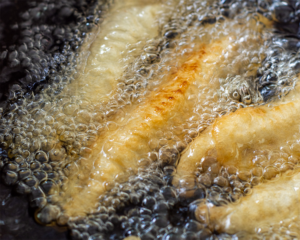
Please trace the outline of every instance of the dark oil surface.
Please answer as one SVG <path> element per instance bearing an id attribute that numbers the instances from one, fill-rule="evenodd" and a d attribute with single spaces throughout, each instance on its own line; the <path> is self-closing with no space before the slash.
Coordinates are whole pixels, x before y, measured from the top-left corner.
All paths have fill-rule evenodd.
<path id="1" fill-rule="evenodd" d="M 31 91 L 39 91 L 40 84 L 47 84 L 50 74 L 55 74 L 63 69 L 63 65 L 67 65 L 67 61 L 65 61 L 66 50 L 65 45 L 69 45 L 69 51 L 75 53 L 82 43 L 84 37 L 83 33 L 90 30 L 86 24 L 88 15 L 90 21 L 96 21 L 95 16 L 99 17 L 100 13 L 95 8 L 96 3 L 93 1 L 44 1 L 2 0 L 0 4 L 0 103 L 0 107 L 5 107 L 9 96 L 9 92 L 15 83 L 21 86 L 24 92 Z M 37 223 L 34 218 L 34 209 L 30 207 L 27 196 L 17 194 L 11 187 L 5 185 L 1 179 L 0 186 L 0 240 L 12 240 L 16 239 L 25 240 L 34 239 L 49 240 L 56 239 L 58 240 L 69 239 L 66 228 L 52 227 L 43 226 Z M 27 52 L 27 59 L 32 65 L 20 60 L 20 48 L 24 42 L 32 46 L 31 51 Z M 9 54 L 17 50 L 19 57 L 16 64 L 12 64 L 13 58 L 9 59 Z M 75 39 L 75 43 L 70 47 L 70 41 Z M 6 154 L 1 154 L 0 159 L 4 158 Z"/>

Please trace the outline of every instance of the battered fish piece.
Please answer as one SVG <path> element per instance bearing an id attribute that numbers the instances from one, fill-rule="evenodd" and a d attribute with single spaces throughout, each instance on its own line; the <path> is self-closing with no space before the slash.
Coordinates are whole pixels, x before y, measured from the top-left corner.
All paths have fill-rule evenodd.
<path id="1" fill-rule="evenodd" d="M 210 85 L 214 90 L 218 88 L 219 82 L 214 82 L 210 83 L 211 78 L 218 66 L 218 61 L 222 52 L 229 44 L 229 38 L 224 38 L 207 45 L 203 45 L 177 71 L 169 76 L 167 83 L 160 86 L 158 90 L 151 92 L 143 104 L 133 107 L 130 112 L 126 125 L 114 132 L 107 132 L 106 136 L 99 141 L 97 146 L 93 148 L 94 154 L 91 159 L 96 159 L 95 162 L 84 163 L 84 167 L 89 166 L 88 175 L 90 178 L 85 181 L 78 181 L 76 176 L 71 179 L 63 200 L 68 202 L 63 203 L 63 208 L 68 215 L 83 215 L 96 206 L 98 197 L 105 192 L 105 183 L 113 181 L 116 175 L 124 173 L 128 169 L 136 169 L 138 160 L 146 153 L 150 151 L 149 141 L 154 138 L 159 130 L 181 117 L 181 109 L 191 107 L 185 105 L 191 85 Z"/>
<path id="2" fill-rule="evenodd" d="M 299 136 L 300 114 L 300 88 L 298 84 L 292 92 L 281 101 L 274 102 L 272 107 L 263 106 L 259 107 L 240 109 L 233 113 L 218 119 L 196 139 L 183 154 L 177 169 L 178 175 L 185 175 L 192 174 L 195 170 L 196 163 L 201 161 L 204 157 L 211 154 L 223 165 L 229 165 L 237 167 L 239 169 L 249 169 L 253 168 L 255 164 L 252 160 L 255 155 L 254 150 L 275 149 L 286 146 L 290 148 L 290 154 L 299 157 L 299 148 L 296 146 L 288 146 L 287 142 L 293 139 L 294 134 Z M 290 172 L 275 180 L 254 187 L 253 194 L 242 198 L 240 202 L 230 204 L 225 206 L 217 207 L 210 203 L 206 204 L 200 204 L 196 210 L 195 215 L 198 220 L 210 225 L 220 233 L 224 232 L 230 234 L 256 234 L 259 228 L 269 228 L 283 220 L 290 219 L 299 224 L 300 173 L 298 168 L 294 175 L 290 176 Z M 299 238 L 299 229 L 292 234 Z"/>
<path id="3" fill-rule="evenodd" d="M 74 88 L 74 92 L 84 98 L 94 102 L 106 101 L 115 90 L 118 82 L 126 68 L 141 50 L 144 45 L 146 40 L 152 39 L 158 35 L 158 25 L 155 21 L 162 10 L 163 4 L 154 3 L 158 1 L 139 1 L 133 0 L 131 1 L 117 1 L 99 28 L 96 38 L 93 42 L 90 48 L 87 46 L 89 54 L 83 73 L 80 77 L 70 88 Z"/>
<path id="4" fill-rule="evenodd" d="M 231 204 L 224 206 L 217 207 L 212 204 L 200 204 L 196 210 L 195 215 L 198 220 L 207 224 L 211 225 L 214 229 L 220 233 L 225 232 L 229 234 L 234 234 L 238 233 L 243 235 L 246 239 L 249 234 L 253 234 L 262 231 L 258 229 L 270 229 L 271 226 L 277 225 L 282 221 L 289 219 L 295 223 L 300 223 L 300 210 L 299 206 L 300 198 L 300 170 L 298 169 L 292 175 L 290 171 L 274 181 L 270 181 L 259 185 L 253 188 L 253 192 L 251 195 L 243 197 L 240 202 Z M 294 229 L 290 229 L 293 237 L 298 238 L 300 237 L 300 229 Z"/>
<path id="5" fill-rule="evenodd" d="M 277 149 L 281 146 L 285 146 L 287 141 L 292 139 L 292 135 L 299 132 L 300 106 L 300 102 L 299 85 L 284 101 L 275 103 L 273 107 L 262 106 L 239 109 L 235 112 L 218 119 L 197 138 L 192 142 L 188 148 L 183 154 L 178 165 L 177 172 L 181 175 L 190 174 L 194 172 L 195 164 L 201 161 L 202 158 L 213 153 L 219 162 L 224 165 L 232 165 L 240 169 L 250 169 L 255 165 L 252 161 L 254 155 L 253 150 L 273 149 Z M 293 148 L 291 153 L 299 157 L 299 149 Z"/>

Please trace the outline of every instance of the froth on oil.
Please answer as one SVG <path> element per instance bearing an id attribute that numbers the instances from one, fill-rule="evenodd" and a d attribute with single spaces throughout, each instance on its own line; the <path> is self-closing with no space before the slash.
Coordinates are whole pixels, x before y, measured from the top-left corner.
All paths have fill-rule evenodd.
<path id="1" fill-rule="evenodd" d="M 121 239 L 131 236 L 147 239 L 193 239 L 209 237 L 226 238 L 234 237 L 239 238 L 276 236 L 294 238 L 299 236 L 297 208 L 299 193 L 284 187 L 297 188 L 299 148 L 298 79 L 299 59 L 297 38 L 283 35 L 285 25 L 297 21 L 295 8 L 299 7 L 284 2 L 268 3 L 213 1 L 140 1 L 133 0 L 109 2 L 98 27 L 92 29 L 78 54 L 76 67 L 66 73 L 70 78 L 67 82 L 59 75 L 53 77 L 53 82 L 36 93 L 23 96 L 21 87 L 17 85 L 12 90 L 8 105 L 3 111 L 1 121 L 1 144 L 8 157 L 1 160 L 3 180 L 6 184 L 13 185 L 18 193 L 29 195 L 31 205 L 37 209 L 36 218 L 41 224 L 69 225 L 74 239 Z M 280 11 L 288 12 L 289 17 L 279 14 Z M 253 223 L 247 224 L 241 218 Z"/>

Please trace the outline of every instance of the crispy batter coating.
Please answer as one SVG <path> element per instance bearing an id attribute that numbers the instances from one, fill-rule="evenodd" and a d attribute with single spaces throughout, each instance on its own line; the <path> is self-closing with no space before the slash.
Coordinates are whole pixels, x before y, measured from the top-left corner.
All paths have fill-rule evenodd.
<path id="1" fill-rule="evenodd" d="M 178 174 L 188 174 L 194 172 L 195 164 L 201 161 L 201 159 L 209 154 L 214 154 L 219 162 L 224 165 L 232 165 L 239 168 L 244 168 L 248 169 L 253 167 L 254 163 L 252 161 L 254 155 L 253 151 L 260 149 L 277 149 L 281 146 L 285 146 L 287 141 L 291 139 L 294 133 L 299 132 L 300 106 L 299 92 L 298 87 L 293 93 L 282 102 L 274 104 L 276 106 L 270 107 L 264 106 L 239 109 L 235 112 L 218 119 L 195 140 L 183 154 L 178 165 Z M 299 152 L 295 148 L 292 153 L 298 156 Z"/>
<path id="2" fill-rule="evenodd" d="M 157 1 L 148 1 L 142 2 L 134 0 L 135 1 L 119 1 L 109 13 L 95 35 L 95 39 L 89 47 L 90 40 L 85 46 L 87 55 L 85 67 L 81 66 L 82 70 L 82 74 L 78 80 L 72 84 L 69 88 L 74 88 L 74 92 L 78 92 L 82 97 L 94 102 L 108 101 L 109 97 L 116 89 L 118 81 L 127 67 L 133 60 L 136 54 L 140 51 L 146 40 L 154 38 L 158 35 L 158 25 L 155 21 L 162 9 L 162 4 L 157 3 Z"/>
<path id="3" fill-rule="evenodd" d="M 150 151 L 149 141 L 156 136 L 158 130 L 169 124 L 176 120 L 175 116 L 180 114 L 188 96 L 189 87 L 193 84 L 208 84 L 218 64 L 211 64 L 210 58 L 216 61 L 228 44 L 229 40 L 227 37 L 207 45 L 202 45 L 199 50 L 192 55 L 178 70 L 170 74 L 167 81 L 155 91 L 151 92 L 143 104 L 133 107 L 130 111 L 129 118 L 127 124 L 114 132 L 108 132 L 94 149 L 95 153 L 93 157 L 96 161 L 91 163 L 88 176 L 93 176 L 83 181 L 77 181 L 75 176 L 70 182 L 64 199 L 71 201 L 63 206 L 67 214 L 71 215 L 76 214 L 83 214 L 96 205 L 97 199 L 105 190 L 105 183 L 112 181 L 116 175 L 121 174 L 127 169 L 136 169 L 138 160 L 146 153 Z M 211 87 L 217 88 L 219 83 L 211 83 Z M 206 73 L 200 76 L 196 74 L 198 72 Z"/>
<path id="4" fill-rule="evenodd" d="M 300 88 L 299 84 L 284 101 L 275 103 L 273 107 L 264 106 L 255 108 L 240 109 L 235 112 L 216 120 L 215 123 L 193 142 L 183 155 L 178 166 L 178 173 L 183 175 L 194 171 L 195 164 L 210 152 L 214 154 L 219 162 L 226 165 L 231 165 L 241 168 L 251 168 L 255 164 L 251 161 L 253 154 L 253 150 L 268 148 L 273 149 L 286 146 L 288 140 L 292 139 L 293 135 L 299 133 L 300 105 Z M 300 176 L 298 168 L 291 177 L 291 171 L 272 181 L 255 186 L 252 194 L 242 198 L 239 202 L 219 207 L 217 207 L 210 203 L 206 204 L 200 204 L 196 210 L 195 215 L 197 219 L 210 225 L 219 232 L 225 232 L 231 234 L 240 233 L 253 234 L 280 223 L 280 221 L 289 219 L 299 224 Z M 291 154 L 299 157 L 299 149 L 291 148 Z M 300 236 L 299 229 L 291 233 L 297 237 Z"/>
<path id="5" fill-rule="evenodd" d="M 295 223 L 299 224 L 300 220 L 299 216 L 300 212 L 299 204 L 300 198 L 300 173 L 299 169 L 294 172 L 288 172 L 276 180 L 255 186 L 252 194 L 241 199 L 240 202 L 218 207 L 211 204 L 200 204 L 195 212 L 196 218 L 200 221 L 212 225 L 214 229 L 221 233 L 224 232 L 231 234 L 241 233 L 248 234 L 253 234 L 257 232 L 262 232 L 286 219 L 290 219 L 290 224 Z M 290 229 L 292 235 L 299 239 L 300 236 L 300 229 L 294 229 Z M 273 231 L 279 230 L 278 228 Z"/>
<path id="6" fill-rule="evenodd" d="M 177 170 L 180 175 L 185 175 L 194 172 L 195 164 L 200 161 L 204 157 L 211 154 L 215 156 L 220 163 L 224 165 L 232 165 L 240 169 L 250 169 L 255 165 L 252 161 L 254 154 L 254 150 L 273 149 L 277 149 L 280 147 L 290 147 L 290 154 L 299 157 L 299 148 L 288 146 L 287 141 L 291 140 L 295 134 L 299 134 L 300 118 L 300 89 L 299 84 L 284 100 L 274 103 L 272 107 L 265 106 L 253 108 L 240 109 L 235 112 L 216 120 L 213 125 L 201 134 L 189 147 L 183 154 L 179 164 Z M 299 224 L 300 177 L 299 169 L 288 173 L 272 181 L 255 186 L 252 194 L 242 198 L 240 202 L 230 204 L 225 206 L 217 207 L 210 203 L 204 204 L 200 204 L 195 212 L 196 218 L 200 221 L 209 224 L 219 232 L 225 232 L 229 234 L 253 234 L 268 229 L 284 220 L 288 219 Z M 300 234 L 299 229 L 293 229 L 292 235 L 299 238 Z"/>

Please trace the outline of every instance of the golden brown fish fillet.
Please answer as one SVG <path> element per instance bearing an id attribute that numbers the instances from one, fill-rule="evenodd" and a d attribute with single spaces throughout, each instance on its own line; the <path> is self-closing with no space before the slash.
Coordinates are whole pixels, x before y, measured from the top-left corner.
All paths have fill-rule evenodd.
<path id="1" fill-rule="evenodd" d="M 206 130 L 193 142 L 182 156 L 177 170 L 179 174 L 184 175 L 194 172 L 195 164 L 198 162 L 210 152 L 214 154 L 219 162 L 225 165 L 232 165 L 244 169 L 253 167 L 254 163 L 252 161 L 254 154 L 254 150 L 273 149 L 277 149 L 280 147 L 290 147 L 290 155 L 299 156 L 299 148 L 289 146 L 288 141 L 293 139 L 295 135 L 299 136 L 300 118 L 300 89 L 299 85 L 282 101 L 278 101 L 271 107 L 264 106 L 253 108 L 240 109 L 235 112 L 216 120 L 213 125 Z M 300 197 L 300 175 L 298 168 L 291 177 L 290 172 L 272 181 L 255 186 L 252 194 L 242 198 L 239 202 L 219 207 L 217 207 L 210 203 L 199 205 L 195 213 L 197 219 L 210 225 L 219 232 L 225 232 L 229 234 L 252 234 L 257 233 L 263 229 L 268 229 L 272 226 L 278 224 L 283 220 L 290 219 L 298 224 L 300 215 L 299 203 Z M 300 231 L 293 228 L 290 232 L 296 237 L 300 237 Z"/>
<path id="2" fill-rule="evenodd" d="M 282 146 L 286 146 L 288 140 L 291 140 L 294 134 L 299 132 L 300 120 L 300 101 L 299 86 L 284 101 L 273 104 L 276 106 L 270 107 L 264 106 L 239 109 L 235 112 L 218 119 L 197 138 L 192 142 L 188 148 L 183 154 L 178 165 L 177 172 L 182 175 L 194 173 L 195 168 L 195 164 L 201 162 L 202 158 L 213 152 L 216 156 L 218 161 L 224 165 L 232 165 L 239 168 L 252 168 L 254 164 L 252 160 L 254 156 L 253 150 L 274 149 L 278 149 Z M 299 155 L 299 149 L 291 149 L 291 154 Z"/>
<path id="3" fill-rule="evenodd" d="M 240 202 L 236 203 L 232 203 L 228 205 L 217 207 L 209 203 L 205 204 L 203 203 L 199 205 L 195 212 L 196 218 L 200 221 L 211 225 L 217 232 L 225 232 L 229 234 L 234 234 L 238 233 L 244 235 L 246 240 L 250 235 L 267 230 L 276 225 L 279 226 L 282 221 L 286 220 L 290 220 L 291 223 L 286 226 L 293 237 L 298 238 L 300 237 L 300 229 L 294 228 L 295 223 L 300 224 L 300 209 L 299 205 L 300 201 L 300 172 L 298 168 L 293 174 L 289 172 L 275 180 L 257 186 L 253 188 L 253 193 L 250 195 L 242 198 Z M 274 231 L 280 230 L 275 228 Z"/>
<path id="4" fill-rule="evenodd" d="M 93 149 L 95 153 L 92 158 L 96 162 L 90 162 L 90 167 L 89 178 L 84 181 L 77 180 L 77 176 L 70 180 L 64 200 L 63 207 L 68 215 L 83 215 L 97 204 L 97 199 L 105 190 L 105 183 L 113 181 L 115 176 L 122 173 L 130 168 L 137 169 L 137 162 L 143 155 L 151 150 L 149 146 L 149 141 L 155 137 L 158 131 L 174 121 L 178 121 L 183 107 L 186 108 L 185 103 L 188 96 L 190 86 L 194 84 L 203 84 L 208 85 L 212 77 L 218 66 L 218 61 L 223 51 L 229 44 L 229 38 L 224 38 L 207 45 L 203 45 L 174 73 L 169 76 L 167 83 L 162 85 L 155 91 L 151 92 L 143 104 L 133 107 L 130 112 L 127 124 L 114 132 L 108 132 Z M 211 87 L 217 89 L 218 82 L 210 83 Z M 202 75 L 197 75 L 200 71 Z"/>
<path id="5" fill-rule="evenodd" d="M 85 66 L 82 70 L 83 72 L 79 78 L 67 88 L 71 88 L 74 94 L 93 102 L 98 102 L 107 101 L 116 88 L 118 82 L 129 63 L 131 63 L 141 50 L 147 40 L 154 38 L 158 35 L 158 25 L 156 21 L 157 17 L 162 11 L 164 5 L 154 0 L 147 0 L 143 1 L 135 0 L 129 1 L 116 1 L 112 8 L 107 15 L 104 21 L 98 29 L 98 33 L 95 33 L 95 39 L 90 46 L 86 44 L 84 53 L 88 55 Z"/>

